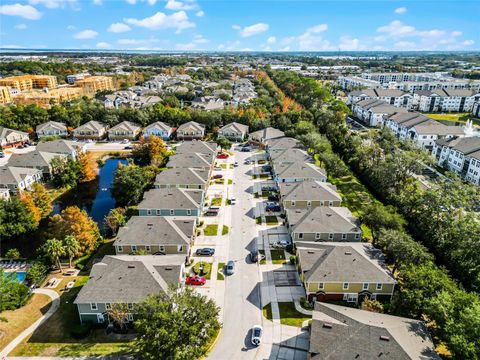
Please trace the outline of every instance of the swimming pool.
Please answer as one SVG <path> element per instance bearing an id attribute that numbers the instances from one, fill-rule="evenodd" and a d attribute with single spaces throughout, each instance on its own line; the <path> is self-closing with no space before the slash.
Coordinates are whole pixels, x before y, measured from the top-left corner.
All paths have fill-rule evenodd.
<path id="1" fill-rule="evenodd" d="M 25 279 L 26 275 L 26 272 L 3 272 L 3 276 L 7 276 L 13 273 L 15 274 L 16 278 L 19 283 L 23 283 Z"/>

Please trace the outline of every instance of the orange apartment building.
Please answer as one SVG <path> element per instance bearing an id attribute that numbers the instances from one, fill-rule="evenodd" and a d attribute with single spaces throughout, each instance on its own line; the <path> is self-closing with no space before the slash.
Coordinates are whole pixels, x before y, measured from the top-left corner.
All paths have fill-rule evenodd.
<path id="1" fill-rule="evenodd" d="M 10 93 L 9 88 L 5 86 L 0 86 L 0 104 L 6 104 L 11 102 L 12 101 Z"/>
<path id="2" fill-rule="evenodd" d="M 14 98 L 14 102 L 17 104 L 21 104 L 26 105 L 31 104 L 35 104 L 42 107 L 48 107 L 52 105 L 59 104 L 65 101 L 73 100 L 79 98 L 83 95 L 83 89 L 76 87 L 63 87 L 56 89 L 45 91 L 34 90 L 16 95 Z"/>
<path id="3" fill-rule="evenodd" d="M 58 86 L 56 77 L 48 75 L 23 75 L 21 76 L 16 76 L 4 78 L 0 78 L 0 86 L 4 86 L 13 88 L 17 89 L 21 91 L 29 91 L 33 89 L 44 89 L 42 88 L 54 89 Z"/>
<path id="4" fill-rule="evenodd" d="M 90 76 L 83 79 L 76 81 L 75 85 L 82 88 L 84 92 L 84 94 L 88 96 L 92 96 L 96 93 L 100 91 L 109 90 L 115 90 L 112 79 L 111 77 L 103 76 Z"/>

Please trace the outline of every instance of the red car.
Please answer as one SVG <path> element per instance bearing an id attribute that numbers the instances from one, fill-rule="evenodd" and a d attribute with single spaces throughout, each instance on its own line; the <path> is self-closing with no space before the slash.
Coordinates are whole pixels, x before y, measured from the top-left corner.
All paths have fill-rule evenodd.
<path id="1" fill-rule="evenodd" d="M 230 156 L 228 154 L 222 153 L 220 154 L 218 154 L 217 157 L 219 159 L 226 159 Z"/>
<path id="2" fill-rule="evenodd" d="M 217 175 L 213 175 L 212 178 L 213 179 L 219 179 L 223 178 L 223 175 L 221 174 L 215 174 Z"/>
<path id="3" fill-rule="evenodd" d="M 205 285 L 206 281 L 207 280 L 203 277 L 197 276 L 190 276 L 186 278 L 186 284 L 189 285 Z"/>

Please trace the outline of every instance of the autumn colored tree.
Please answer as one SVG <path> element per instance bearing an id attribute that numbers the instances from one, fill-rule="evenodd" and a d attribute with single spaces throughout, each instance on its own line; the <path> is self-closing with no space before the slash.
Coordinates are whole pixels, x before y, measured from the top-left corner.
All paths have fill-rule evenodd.
<path id="1" fill-rule="evenodd" d="M 80 165 L 79 183 L 83 183 L 91 181 L 95 179 L 98 173 L 98 165 L 92 153 L 88 152 L 78 154 L 78 161 Z"/>
<path id="2" fill-rule="evenodd" d="M 50 219 L 49 229 L 51 236 L 59 239 L 63 239 L 70 235 L 74 236 L 79 244 L 79 249 L 77 252 L 77 256 L 82 256 L 90 253 L 96 248 L 100 234 L 98 227 L 94 220 L 88 216 L 85 210 L 82 210 L 75 206 L 70 206 L 65 209 L 59 214 L 54 215 Z"/>
<path id="3" fill-rule="evenodd" d="M 43 184 L 37 183 L 32 184 L 32 190 L 31 195 L 34 203 L 39 210 L 42 218 L 44 218 L 50 214 L 53 209 L 52 198 Z"/>
<path id="4" fill-rule="evenodd" d="M 27 208 L 31 213 L 33 217 L 33 219 L 36 225 L 37 227 L 42 217 L 41 215 L 41 211 L 36 205 L 33 198 L 31 193 L 27 192 L 23 192 L 19 194 L 19 196 L 20 200 L 24 203 Z"/>
<path id="5" fill-rule="evenodd" d="M 106 226 L 110 229 L 113 234 L 116 234 L 120 226 L 121 226 L 125 225 L 126 221 L 126 215 L 125 217 L 126 210 L 125 208 L 119 207 L 110 210 L 109 214 L 105 217 L 104 222 Z"/>
<path id="6" fill-rule="evenodd" d="M 168 154 L 168 151 L 165 144 L 162 139 L 156 136 L 152 135 L 146 139 L 142 137 L 139 144 L 135 146 L 132 152 L 133 155 L 139 164 L 146 165 L 150 164 L 158 166 L 161 165 Z"/>

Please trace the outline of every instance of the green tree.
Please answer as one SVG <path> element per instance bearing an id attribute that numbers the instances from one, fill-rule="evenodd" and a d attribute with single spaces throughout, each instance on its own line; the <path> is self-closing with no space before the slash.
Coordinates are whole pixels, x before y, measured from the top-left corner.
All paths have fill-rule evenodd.
<path id="1" fill-rule="evenodd" d="M 6 252 L 5 257 L 11 259 L 18 259 L 22 256 L 21 255 L 18 249 L 13 248 L 11 249 L 10 249 Z"/>
<path id="2" fill-rule="evenodd" d="M 0 312 L 7 310 L 14 310 L 24 305 L 28 298 L 29 290 L 27 286 L 18 282 L 14 273 L 6 274 L 1 267 L 0 270 Z"/>
<path id="3" fill-rule="evenodd" d="M 51 162 L 52 172 L 52 178 L 55 185 L 61 187 L 69 186 L 70 187 L 75 187 L 78 183 L 80 176 L 81 169 L 81 165 L 77 161 L 70 158 L 65 161 L 65 160 L 59 157 L 54 157 Z"/>
<path id="4" fill-rule="evenodd" d="M 32 184 L 32 190 L 31 195 L 34 203 L 39 210 L 42 218 L 44 218 L 50 214 L 53 209 L 52 197 L 51 196 L 43 184 L 37 183 Z"/>
<path id="5" fill-rule="evenodd" d="M 9 200 L 0 200 L 0 236 L 9 237 L 20 235 L 33 230 L 37 227 L 38 223 L 36 222 L 33 214 L 26 204 L 17 197 L 13 197 Z"/>
<path id="6" fill-rule="evenodd" d="M 81 249 L 80 245 L 75 236 L 71 235 L 67 235 L 64 239 L 63 244 L 65 252 L 69 259 L 69 268 L 72 268 L 72 262 L 74 257 L 78 254 Z"/>
<path id="7" fill-rule="evenodd" d="M 51 260 L 51 262 L 56 264 L 60 270 L 61 272 L 62 270 L 62 265 L 61 267 L 60 257 L 65 255 L 65 249 L 61 241 L 56 239 L 48 239 L 43 246 L 43 251 L 46 256 Z"/>
<path id="8" fill-rule="evenodd" d="M 128 322 L 128 315 L 130 312 L 126 303 L 112 303 L 107 311 L 108 316 L 111 321 L 118 326 L 120 330 L 124 330 L 125 329 Z"/>
<path id="9" fill-rule="evenodd" d="M 124 208 L 119 207 L 117 208 L 111 209 L 109 213 L 105 218 L 104 222 L 107 227 L 111 230 L 112 234 L 116 234 L 118 230 L 121 226 L 125 225 L 126 221 L 126 209 Z"/>
<path id="10" fill-rule="evenodd" d="M 119 166 L 115 172 L 111 190 L 112 195 L 119 205 L 127 205 L 136 204 L 142 200 L 144 191 L 153 184 L 157 170 L 155 167 L 141 167 L 134 165 L 129 165 L 127 166 Z"/>
<path id="11" fill-rule="evenodd" d="M 361 218 L 361 221 L 372 230 L 373 244 L 375 244 L 378 238 L 380 231 L 384 229 L 401 230 L 403 226 L 403 220 L 400 215 L 397 214 L 392 207 L 386 206 L 376 202 L 373 202 L 365 207 L 364 212 Z"/>
<path id="12" fill-rule="evenodd" d="M 168 156 L 167 148 L 165 144 L 162 139 L 156 136 L 152 135 L 146 139 L 142 137 L 140 140 L 139 144 L 135 145 L 132 151 L 132 155 L 133 155 L 137 163 L 144 165 L 151 165 L 160 166 Z"/>
<path id="13" fill-rule="evenodd" d="M 227 150 L 231 148 L 232 144 L 232 142 L 224 137 L 221 137 L 221 136 L 217 138 L 217 143 L 221 148 L 222 149 L 227 149 Z"/>
<path id="14" fill-rule="evenodd" d="M 43 280 L 46 276 L 48 272 L 48 269 L 46 265 L 41 262 L 37 261 L 36 261 L 31 264 L 31 265 L 27 271 L 26 276 L 26 280 L 31 284 L 40 285 Z"/>
<path id="15" fill-rule="evenodd" d="M 146 360 L 157 360 L 160 354 L 162 359 L 190 359 L 201 358 L 205 353 L 212 338 L 216 335 L 220 328 L 218 319 L 219 309 L 213 301 L 199 294 L 191 288 L 187 288 L 181 291 L 170 289 L 167 294 L 152 295 L 138 305 L 136 315 L 135 328 L 138 334 L 133 347 L 139 357 Z"/>

